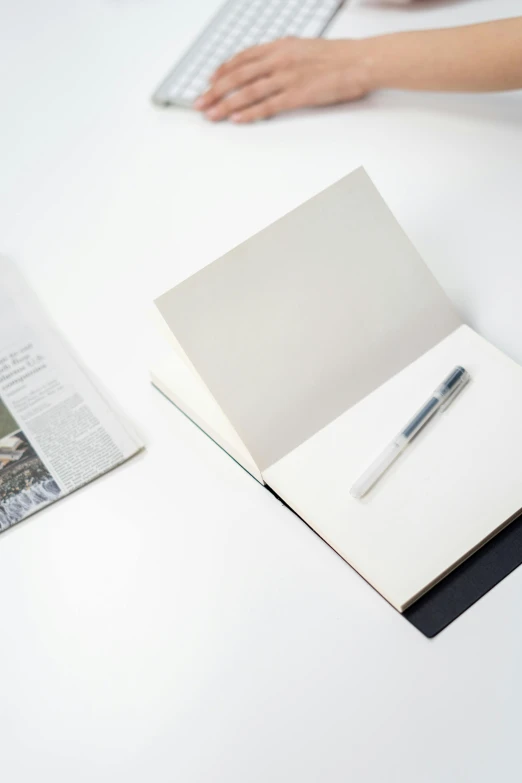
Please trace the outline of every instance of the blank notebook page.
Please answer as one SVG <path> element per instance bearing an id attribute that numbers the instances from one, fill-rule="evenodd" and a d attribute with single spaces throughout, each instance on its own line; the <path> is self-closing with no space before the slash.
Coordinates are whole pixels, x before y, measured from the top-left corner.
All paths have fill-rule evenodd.
<path id="1" fill-rule="evenodd" d="M 452 306 L 387 207 L 366 173 L 361 168 L 339 181 L 157 299 L 158 310 L 183 351 L 235 429 L 261 471 L 270 466 L 454 330 L 461 323 Z"/>
<path id="2" fill-rule="evenodd" d="M 511 519 L 522 506 L 522 369 L 467 327 L 462 327 L 264 472 L 266 483 L 400 612 Z M 350 486 L 428 398 L 454 366 L 461 364 L 470 372 L 472 380 L 446 411 L 437 415 L 411 443 L 399 459 L 364 498 L 358 501 L 349 495 Z"/>

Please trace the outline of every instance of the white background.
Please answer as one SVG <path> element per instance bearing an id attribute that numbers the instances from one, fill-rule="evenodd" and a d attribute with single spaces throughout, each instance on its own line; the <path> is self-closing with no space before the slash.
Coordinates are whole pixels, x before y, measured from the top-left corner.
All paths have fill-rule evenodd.
<path id="1" fill-rule="evenodd" d="M 466 320 L 511 356 L 522 362 L 520 214 L 522 190 L 522 95 L 469 96 L 383 93 L 351 106 L 297 114 L 250 127 L 214 126 L 191 111 L 152 108 L 149 95 L 218 5 L 214 0 L 0 0 L 0 248 L 19 264 L 64 333 L 130 415 L 147 443 L 147 454 L 0 537 L 0 778 L 7 783 L 161 782 L 339 781 L 417 783 L 520 780 L 519 758 L 522 568 L 515 572 L 432 642 L 425 639 L 310 531 L 153 390 L 148 383 L 147 307 L 151 299 L 360 164 L 365 165 L 380 191 Z M 367 1 L 347 7 L 330 29 L 329 36 L 359 36 L 398 29 L 457 24 L 521 13 L 516 0 L 419 1 L 414 8 L 389 8 Z"/>

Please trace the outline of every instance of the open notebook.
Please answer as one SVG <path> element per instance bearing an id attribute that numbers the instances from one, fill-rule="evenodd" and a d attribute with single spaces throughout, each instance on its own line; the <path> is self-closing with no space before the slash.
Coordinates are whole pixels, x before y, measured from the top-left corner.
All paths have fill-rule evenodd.
<path id="1" fill-rule="evenodd" d="M 152 370 L 153 383 L 261 483 L 265 483 L 391 603 L 401 613 L 517 515 L 522 506 L 522 410 L 522 369 L 464 324 L 394 218 L 363 169 L 357 170 L 155 300 L 158 322 L 170 345 L 164 360 Z M 464 365 L 473 379 L 456 401 L 423 430 L 368 495 L 357 501 L 348 493 L 353 482 L 456 365 Z"/>

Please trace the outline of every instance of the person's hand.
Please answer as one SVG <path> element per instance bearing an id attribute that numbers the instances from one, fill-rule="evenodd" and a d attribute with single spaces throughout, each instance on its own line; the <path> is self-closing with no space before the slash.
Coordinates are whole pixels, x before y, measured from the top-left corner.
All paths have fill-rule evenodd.
<path id="1" fill-rule="evenodd" d="M 361 46 L 364 41 L 285 38 L 269 43 L 253 47 L 240 53 L 224 64 L 212 76 L 210 89 L 195 102 L 194 107 L 204 113 L 207 118 L 214 121 L 229 119 L 235 122 L 244 123 L 271 117 L 281 112 L 302 107 L 324 105 L 359 99 L 369 91 L 366 62 Z"/>

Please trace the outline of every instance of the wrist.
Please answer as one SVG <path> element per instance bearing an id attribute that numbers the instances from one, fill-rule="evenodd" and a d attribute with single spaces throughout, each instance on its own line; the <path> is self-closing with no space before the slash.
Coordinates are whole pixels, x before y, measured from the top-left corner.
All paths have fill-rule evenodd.
<path id="1" fill-rule="evenodd" d="M 355 55 L 360 74 L 361 85 L 365 93 L 371 92 L 387 86 L 386 83 L 385 72 L 383 68 L 384 59 L 383 52 L 385 40 L 388 36 L 377 36 L 354 40 L 355 47 Z"/>

